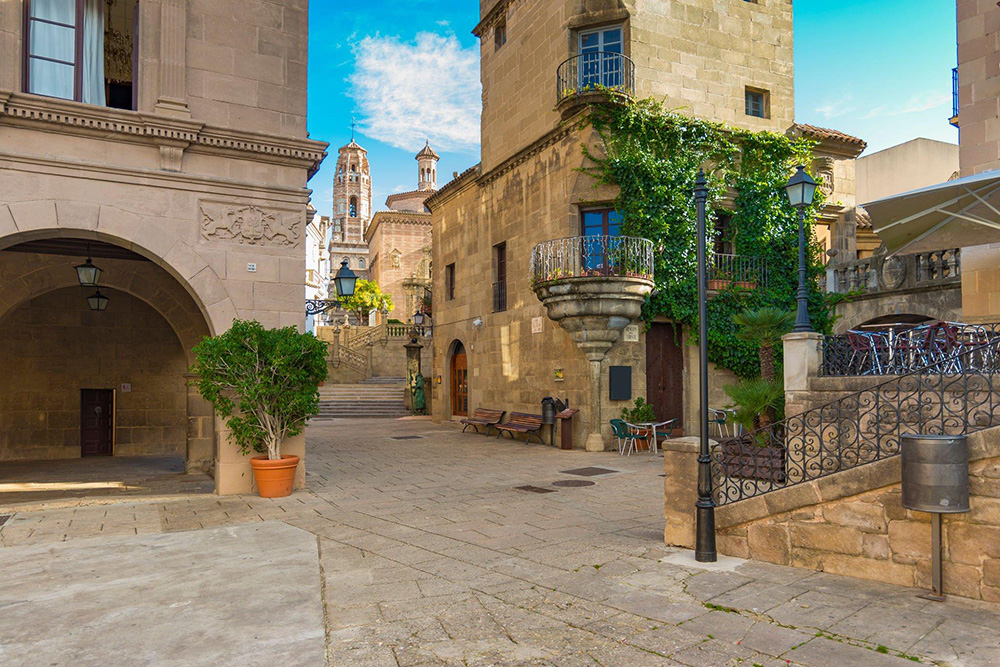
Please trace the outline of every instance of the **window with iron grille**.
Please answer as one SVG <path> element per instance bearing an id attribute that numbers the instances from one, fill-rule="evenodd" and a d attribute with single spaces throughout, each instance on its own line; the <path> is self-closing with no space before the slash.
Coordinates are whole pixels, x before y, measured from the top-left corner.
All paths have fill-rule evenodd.
<path id="1" fill-rule="evenodd" d="M 717 254 L 725 254 L 730 255 L 735 254 L 735 228 L 732 222 L 732 214 L 727 211 L 717 211 L 715 225 L 714 252 Z"/>
<path id="2" fill-rule="evenodd" d="M 446 300 L 454 300 L 455 296 L 455 263 L 450 263 L 445 268 L 446 296 Z"/>
<path id="3" fill-rule="evenodd" d="M 504 242 L 494 246 L 494 272 L 495 276 L 494 289 L 494 312 L 501 312 L 507 310 L 507 262 L 506 243 Z"/>

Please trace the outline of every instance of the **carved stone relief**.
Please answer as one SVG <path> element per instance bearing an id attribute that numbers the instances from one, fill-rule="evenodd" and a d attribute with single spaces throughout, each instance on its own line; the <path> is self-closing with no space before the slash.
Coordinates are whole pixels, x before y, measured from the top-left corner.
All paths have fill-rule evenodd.
<path id="1" fill-rule="evenodd" d="M 834 191 L 834 159 L 828 156 L 817 158 L 816 165 L 816 174 L 822 179 L 819 188 L 828 197 L 832 195 Z"/>
<path id="2" fill-rule="evenodd" d="M 267 210 L 255 205 L 242 206 L 201 202 L 201 223 L 202 235 L 206 240 L 235 241 L 243 244 L 289 246 L 296 245 L 300 234 L 301 214 Z"/>
<path id="3" fill-rule="evenodd" d="M 391 268 L 400 268 L 401 262 L 401 253 L 398 249 L 394 249 L 394 250 L 390 252 L 390 262 Z"/>

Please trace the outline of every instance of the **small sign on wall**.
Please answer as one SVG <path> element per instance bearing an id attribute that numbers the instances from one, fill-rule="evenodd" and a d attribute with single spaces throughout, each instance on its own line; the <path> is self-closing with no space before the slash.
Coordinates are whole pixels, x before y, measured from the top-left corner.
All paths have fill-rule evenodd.
<path id="1" fill-rule="evenodd" d="M 563 382 L 565 378 L 564 377 L 564 369 L 558 368 L 560 369 L 554 369 L 554 378 L 553 378 L 555 382 Z"/>
<path id="2" fill-rule="evenodd" d="M 639 342 L 639 328 L 637 324 L 632 324 L 625 327 L 623 334 L 624 342 L 629 342 L 634 343 Z"/>
<path id="3" fill-rule="evenodd" d="M 247 263 L 247 271 L 253 273 L 257 272 L 257 267 L 256 263 Z"/>
<path id="4" fill-rule="evenodd" d="M 132 389 L 131 383 L 121 383 L 120 386 L 120 392 L 123 393 L 131 393 Z"/>
<path id="5" fill-rule="evenodd" d="M 537 317 L 533 317 L 531 321 L 531 330 L 532 334 L 542 334 L 544 325 L 543 317 L 539 316 Z"/>
<path id="6" fill-rule="evenodd" d="M 609 396 L 610 400 L 632 400 L 632 366 L 611 366 L 609 369 Z"/>

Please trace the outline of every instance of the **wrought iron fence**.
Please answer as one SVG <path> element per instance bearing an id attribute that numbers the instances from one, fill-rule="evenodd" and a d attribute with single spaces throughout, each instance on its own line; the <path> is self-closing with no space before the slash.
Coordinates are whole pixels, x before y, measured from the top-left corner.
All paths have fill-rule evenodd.
<path id="1" fill-rule="evenodd" d="M 1000 340 L 1000 324 L 983 324 L 973 325 L 943 322 L 934 323 L 903 329 L 889 329 L 877 331 L 850 331 L 845 334 L 825 336 L 821 342 L 821 375 L 831 377 L 881 375 L 901 375 L 915 371 L 974 348 L 981 353 L 972 359 L 972 363 L 990 365 L 996 360 L 985 358 L 995 347 L 987 344 Z"/>
<path id="2" fill-rule="evenodd" d="M 634 277 L 653 280 L 653 242 L 643 238 L 623 236 L 580 236 L 550 240 L 539 244 L 533 249 L 530 269 L 533 282 L 543 282 L 570 278 L 593 277 Z"/>
<path id="3" fill-rule="evenodd" d="M 952 68 L 952 108 L 953 110 L 952 117 L 958 117 L 960 108 L 959 93 L 960 86 L 959 75 L 959 67 Z"/>
<path id="4" fill-rule="evenodd" d="M 960 435 L 1000 425 L 1000 339 L 995 339 L 933 363 L 926 367 L 742 435 L 713 444 L 711 451 L 713 494 L 717 504 L 722 505 L 740 501 L 898 455 L 900 435 L 908 433 Z"/>
<path id="5" fill-rule="evenodd" d="M 709 256 L 709 265 L 707 269 L 708 290 L 719 290 L 734 287 L 745 289 L 753 289 L 759 286 L 765 286 L 767 281 L 767 272 L 766 263 L 762 258 L 731 254 L 714 253 Z"/>
<path id="6" fill-rule="evenodd" d="M 599 51 L 579 54 L 564 61 L 557 69 L 558 101 L 585 92 L 600 90 L 612 90 L 633 95 L 635 90 L 635 67 L 631 59 L 620 53 Z"/>

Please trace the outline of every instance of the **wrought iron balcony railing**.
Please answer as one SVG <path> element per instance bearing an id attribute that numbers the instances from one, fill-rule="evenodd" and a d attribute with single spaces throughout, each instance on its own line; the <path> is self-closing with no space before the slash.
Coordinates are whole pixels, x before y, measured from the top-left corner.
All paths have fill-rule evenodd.
<path id="1" fill-rule="evenodd" d="M 708 289 L 715 291 L 730 288 L 753 289 L 767 284 L 767 269 L 765 261 L 761 258 L 731 254 L 714 253 L 709 256 L 709 265 L 707 269 Z"/>
<path id="2" fill-rule="evenodd" d="M 953 111 L 951 121 L 954 125 L 959 114 L 960 107 L 959 98 L 959 67 L 952 68 L 952 107 Z"/>
<path id="3" fill-rule="evenodd" d="M 568 59 L 559 66 L 557 72 L 558 101 L 587 92 L 601 90 L 611 90 L 631 95 L 635 93 L 635 67 L 631 59 L 620 53 L 599 51 L 579 54 Z"/>
<path id="4" fill-rule="evenodd" d="M 907 433 L 961 435 L 1000 425 L 1000 339 L 966 349 L 917 370 L 734 438 L 725 439 L 711 445 L 713 497 L 719 505 L 729 504 L 896 456 L 900 454 L 900 436 Z"/>
<path id="5" fill-rule="evenodd" d="M 631 277 L 652 280 L 654 271 L 653 252 L 653 243 L 647 239 L 624 236 L 578 236 L 551 240 L 538 244 L 533 250 L 531 260 L 531 273 L 533 283 L 575 278 L 600 277 Z"/>
<path id="6" fill-rule="evenodd" d="M 885 292 L 907 289 L 924 288 L 936 285 L 961 284 L 961 248 L 954 248 L 945 250 L 897 256 L 878 255 L 833 266 L 832 271 L 832 281 L 827 280 L 827 291 L 842 293 L 857 291 L 872 292 Z"/>

